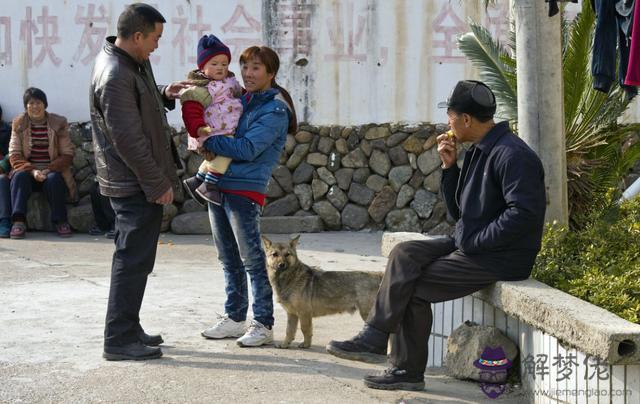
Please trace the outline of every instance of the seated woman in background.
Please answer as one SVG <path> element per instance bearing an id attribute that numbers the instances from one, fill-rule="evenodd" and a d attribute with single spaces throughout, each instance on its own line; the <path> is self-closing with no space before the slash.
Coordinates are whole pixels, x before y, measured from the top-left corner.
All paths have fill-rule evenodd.
<path id="1" fill-rule="evenodd" d="M 9 146 L 9 157 L 12 169 L 9 175 L 0 177 L 0 193 L 4 193 L 9 187 L 11 208 L 4 206 L 0 206 L 0 212 L 11 210 L 12 225 L 10 232 L 10 238 L 20 239 L 26 236 L 26 224 L 27 202 L 32 191 L 44 191 L 51 209 L 51 219 L 59 236 L 68 237 L 72 235 L 71 229 L 68 223 L 65 203 L 67 192 L 71 200 L 76 200 L 76 186 L 70 170 L 74 154 L 74 147 L 69 137 L 67 120 L 63 117 L 46 111 L 48 105 L 45 93 L 38 88 L 29 88 L 24 93 L 23 100 L 25 111 L 13 120 L 11 138 Z M 0 194 L 0 205 L 5 205 L 7 198 Z"/>

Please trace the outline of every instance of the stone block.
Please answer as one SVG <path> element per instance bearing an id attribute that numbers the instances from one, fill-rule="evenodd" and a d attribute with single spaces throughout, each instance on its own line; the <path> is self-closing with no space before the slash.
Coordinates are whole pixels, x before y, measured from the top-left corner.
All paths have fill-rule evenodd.
<path id="1" fill-rule="evenodd" d="M 372 219 L 377 223 L 382 223 L 384 220 L 388 212 L 392 210 L 394 206 L 396 198 L 396 194 L 390 186 L 385 186 L 376 196 L 371 203 L 368 209 L 368 212 Z"/>
<path id="2" fill-rule="evenodd" d="M 400 210 L 394 210 L 388 213 L 385 219 L 385 222 L 387 230 L 395 232 L 419 232 L 421 229 L 419 218 L 413 209 L 402 209 Z"/>
<path id="3" fill-rule="evenodd" d="M 410 166 L 406 165 L 404 166 L 394 167 L 390 170 L 389 175 L 389 181 L 391 186 L 393 187 L 394 191 L 398 192 L 403 184 L 407 183 L 412 176 L 414 170 Z"/>
<path id="4" fill-rule="evenodd" d="M 320 216 L 324 223 L 326 228 L 330 230 L 339 230 L 341 227 L 341 217 L 340 212 L 328 201 L 325 200 L 314 203 L 312 207 L 313 211 Z"/>
<path id="5" fill-rule="evenodd" d="M 293 183 L 295 184 L 308 183 L 312 180 L 314 172 L 314 167 L 309 164 L 305 162 L 301 162 L 303 163 L 299 164 L 293 173 L 292 178 Z"/>
<path id="6" fill-rule="evenodd" d="M 300 209 L 300 204 L 296 195 L 294 194 L 289 194 L 289 195 L 270 203 L 266 205 L 263 212 L 263 216 L 286 216 L 292 214 Z"/>
<path id="7" fill-rule="evenodd" d="M 196 212 L 186 213 L 175 216 L 171 222 L 171 232 L 178 234 L 211 234 L 211 230 L 208 212 L 204 211 Z"/>
<path id="8" fill-rule="evenodd" d="M 77 231 L 83 233 L 87 233 L 95 223 L 93 212 L 92 208 L 90 203 L 80 204 L 80 205 L 68 208 L 68 221 L 72 228 Z"/>
<path id="9" fill-rule="evenodd" d="M 283 190 L 288 193 L 291 193 L 293 190 L 293 178 L 291 172 L 287 167 L 282 165 L 277 165 L 273 170 L 272 174 L 275 179 Z"/>
<path id="10" fill-rule="evenodd" d="M 294 193 L 298 198 L 300 206 L 303 210 L 308 210 L 311 208 L 313 201 L 313 192 L 312 187 L 308 184 L 299 184 L 294 187 Z"/>
<path id="11" fill-rule="evenodd" d="M 518 354 L 518 349 L 514 342 L 504 335 L 501 331 L 494 327 L 476 325 L 467 321 L 454 330 L 448 338 L 445 365 L 447 374 L 458 379 L 470 379 L 481 382 L 487 379 L 483 380 L 480 375 L 481 370 L 473 364 L 480 358 L 486 348 L 496 350 L 500 347 L 511 365 Z M 505 383 L 507 375 L 507 369 L 503 369 L 499 371 L 495 371 L 495 383 Z"/>
<path id="12" fill-rule="evenodd" d="M 411 201 L 410 207 L 415 211 L 419 218 L 424 219 L 428 219 L 430 216 L 434 206 L 438 200 L 437 195 L 431 192 L 421 189 L 417 190 L 412 202 Z"/>
<path id="13" fill-rule="evenodd" d="M 324 230 L 324 226 L 322 220 L 319 216 L 313 215 L 307 216 L 282 216 L 262 217 L 260 223 L 261 233 L 266 234 L 284 234 L 305 233 L 320 232 Z"/>
<path id="14" fill-rule="evenodd" d="M 342 211 L 341 216 L 342 224 L 346 229 L 353 230 L 360 230 L 364 228 L 368 223 L 370 218 L 366 208 L 353 204 L 347 204 Z"/>
<path id="15" fill-rule="evenodd" d="M 346 193 L 342 189 L 333 184 L 327 193 L 327 200 L 336 208 L 341 211 L 347 203 L 349 199 Z"/>
<path id="16" fill-rule="evenodd" d="M 375 196 L 375 192 L 367 187 L 363 185 L 354 182 L 349 189 L 348 194 L 348 199 L 360 205 L 368 206 L 371 202 Z"/>
<path id="17" fill-rule="evenodd" d="M 170 230 L 172 220 L 177 216 L 178 212 L 178 208 L 173 204 L 163 205 L 163 213 L 161 225 L 161 232 L 165 232 Z"/>
<path id="18" fill-rule="evenodd" d="M 45 195 L 43 192 L 33 192 L 30 197 L 27 203 L 26 222 L 28 228 L 33 230 L 46 231 L 52 231 L 54 228 L 51 219 L 51 210 Z"/>

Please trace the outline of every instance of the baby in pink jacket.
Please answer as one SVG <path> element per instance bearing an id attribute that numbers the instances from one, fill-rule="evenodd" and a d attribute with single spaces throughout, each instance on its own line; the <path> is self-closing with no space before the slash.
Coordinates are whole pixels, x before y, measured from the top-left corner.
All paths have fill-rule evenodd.
<path id="1" fill-rule="evenodd" d="M 198 69 L 189 73 L 188 78 L 194 82 L 195 86 L 186 90 L 181 94 L 182 114 L 185 125 L 189 134 L 188 145 L 188 150 L 201 150 L 205 141 L 211 136 L 233 136 L 237 127 L 238 121 L 243 111 L 240 99 L 242 89 L 233 74 L 229 72 L 228 66 L 231 59 L 231 55 L 228 47 L 213 35 L 205 35 L 198 41 L 198 53 L 197 57 Z M 201 199 L 219 205 L 221 201 L 217 183 L 229 166 L 231 159 L 223 156 L 217 156 L 213 159 L 203 161 L 196 175 L 183 181 L 186 189 L 194 200 L 201 202 Z"/>

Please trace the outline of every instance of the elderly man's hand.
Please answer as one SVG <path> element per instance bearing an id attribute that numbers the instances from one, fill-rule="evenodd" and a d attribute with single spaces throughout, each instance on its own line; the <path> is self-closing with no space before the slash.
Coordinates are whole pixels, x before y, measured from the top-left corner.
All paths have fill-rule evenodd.
<path id="1" fill-rule="evenodd" d="M 455 164 L 457 159 L 457 149 L 456 138 L 452 131 L 439 135 L 436 139 L 437 141 L 437 149 L 441 159 L 442 163 L 442 168 L 445 169 L 449 168 Z"/>

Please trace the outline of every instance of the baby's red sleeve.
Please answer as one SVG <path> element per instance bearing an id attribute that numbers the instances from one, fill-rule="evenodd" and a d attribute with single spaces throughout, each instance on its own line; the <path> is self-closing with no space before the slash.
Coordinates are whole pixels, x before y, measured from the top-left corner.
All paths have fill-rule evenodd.
<path id="1" fill-rule="evenodd" d="M 181 110 L 183 121 L 188 132 L 190 137 L 196 138 L 198 137 L 197 132 L 200 127 L 206 126 L 204 119 L 204 108 L 200 102 L 194 101 L 187 101 L 182 104 Z"/>

